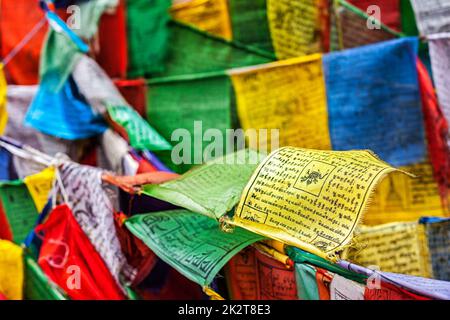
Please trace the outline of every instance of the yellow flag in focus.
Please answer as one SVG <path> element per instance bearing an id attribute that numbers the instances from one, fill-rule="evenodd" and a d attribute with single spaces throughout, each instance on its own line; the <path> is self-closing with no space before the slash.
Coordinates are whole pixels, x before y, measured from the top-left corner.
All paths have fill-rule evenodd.
<path id="1" fill-rule="evenodd" d="M 4 240 L 0 240 L 0 293 L 4 295 L 7 299 L 14 300 L 21 300 L 23 296 L 24 266 L 23 265 L 23 249 L 19 246 L 9 241 Z"/>
<path id="2" fill-rule="evenodd" d="M 3 134 L 5 128 L 7 123 L 8 117 L 6 102 L 7 98 L 7 85 L 3 69 L 3 64 L 0 63 L 0 134 Z"/>
<path id="3" fill-rule="evenodd" d="M 48 201 L 49 195 L 53 185 L 53 181 L 55 177 L 55 170 L 53 167 L 49 167 L 38 173 L 24 178 L 24 182 L 26 185 L 29 192 L 32 197 L 38 212 L 42 211 Z"/>
<path id="4" fill-rule="evenodd" d="M 397 170 L 380 160 L 369 151 L 323 151 L 284 147 L 270 154 L 257 169 L 245 188 L 231 223 L 268 237 L 300 248 L 325 258 L 336 259 L 335 253 L 341 250 L 351 242 L 353 233 L 365 211 L 370 197 L 377 185 L 385 175 Z"/>

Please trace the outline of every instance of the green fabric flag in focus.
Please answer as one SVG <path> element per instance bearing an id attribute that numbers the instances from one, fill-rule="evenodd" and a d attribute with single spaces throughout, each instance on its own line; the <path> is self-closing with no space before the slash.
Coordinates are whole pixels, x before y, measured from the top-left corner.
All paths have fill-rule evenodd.
<path id="1" fill-rule="evenodd" d="M 0 183 L 0 198 L 13 235 L 13 241 L 17 244 L 21 244 L 25 239 L 27 237 L 28 233 L 32 231 L 38 218 L 38 213 L 33 200 L 24 182 L 20 180 L 15 180 L 15 181 Z"/>
<path id="2" fill-rule="evenodd" d="M 216 159 L 190 171 L 179 178 L 159 185 L 145 185 L 142 193 L 207 216 L 211 218 L 218 219 L 233 209 L 240 199 L 243 190 L 257 166 L 262 159 L 262 155 L 250 150 L 242 150 L 235 153 L 229 154 L 224 157 Z"/>
<path id="3" fill-rule="evenodd" d="M 267 0 L 229 0 L 230 14 L 232 24 L 233 40 L 246 44 L 274 53 L 267 16 Z"/>
<path id="4" fill-rule="evenodd" d="M 223 71 L 231 68 L 261 64 L 274 61 L 275 57 L 272 53 L 261 50 L 219 38 L 178 22 L 171 21 L 169 25 L 170 29 L 170 39 L 167 56 L 167 61 L 165 70 L 159 73 L 154 73 L 154 77 L 167 77 L 190 74 L 214 72 L 215 71 Z"/>
<path id="5" fill-rule="evenodd" d="M 138 150 L 148 150 L 152 151 L 171 150 L 172 148 L 169 142 L 165 139 L 138 114 L 135 110 L 128 106 L 107 106 L 108 113 L 112 120 L 124 128 L 127 133 L 129 141 L 132 147 Z"/>
<path id="6" fill-rule="evenodd" d="M 195 213 L 184 210 L 167 211 L 140 215 L 136 215 L 126 220 L 125 225 L 132 233 L 140 239 L 163 260 L 189 279 L 203 286 L 209 285 L 220 270 L 231 258 L 241 250 L 255 242 L 263 239 L 263 237 L 240 228 L 236 228 L 232 234 L 221 231 L 217 221 Z"/>
<path id="7" fill-rule="evenodd" d="M 201 165 L 202 161 L 195 161 L 197 157 L 203 158 L 202 152 L 211 141 L 204 141 L 203 136 L 208 129 L 218 129 L 222 134 L 222 142 L 226 142 L 226 129 L 232 128 L 232 114 L 231 110 L 232 86 L 228 75 L 214 75 L 212 76 L 197 76 L 190 78 L 181 78 L 164 81 L 151 81 L 148 89 L 147 120 L 166 140 L 171 141 L 174 146 L 180 143 L 182 138 L 178 136 L 178 142 L 172 139 L 172 134 L 179 132 L 183 135 L 183 129 L 189 133 L 191 146 L 190 155 L 184 155 L 188 160 L 183 163 L 173 163 L 170 154 L 157 154 L 169 167 L 180 173 L 185 172 L 197 163 Z"/>
<path id="8" fill-rule="evenodd" d="M 128 59 L 129 57 L 128 74 L 128 78 L 147 77 L 153 73 L 164 71 L 164 63 L 167 52 L 169 37 L 168 23 L 170 18 L 168 10 L 171 4 L 171 0 L 134 0 L 126 2 L 127 13 Z"/>

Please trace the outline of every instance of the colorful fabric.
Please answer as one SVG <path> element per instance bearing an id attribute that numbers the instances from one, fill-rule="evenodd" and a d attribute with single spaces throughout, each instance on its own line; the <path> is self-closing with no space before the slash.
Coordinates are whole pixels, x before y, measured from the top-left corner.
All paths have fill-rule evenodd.
<path id="1" fill-rule="evenodd" d="M 341 276 L 347 279 L 360 283 L 365 283 L 367 277 L 358 273 L 343 268 L 336 264 L 330 262 L 320 257 L 295 247 L 287 246 L 285 250 L 289 257 L 297 264 L 306 264 L 324 269 Z"/>
<path id="2" fill-rule="evenodd" d="M 253 247 L 247 247 L 231 259 L 226 268 L 226 274 L 228 289 L 233 300 L 297 300 L 297 287 L 294 270 L 268 255 L 257 250 Z"/>
<path id="3" fill-rule="evenodd" d="M 401 19 L 400 8 L 400 4 L 401 0 L 349 0 L 348 2 L 356 6 L 365 12 L 374 12 L 369 10 L 371 5 L 375 5 L 380 8 L 381 22 L 390 27 L 396 30 L 401 31 L 401 24 L 400 17 Z"/>
<path id="4" fill-rule="evenodd" d="M 2 202 L 2 206 L 6 215 L 13 238 L 15 243 L 20 244 L 24 241 L 28 234 L 33 228 L 38 218 L 38 213 L 33 200 L 25 184 L 19 180 L 0 183 L 0 198 Z"/>
<path id="5" fill-rule="evenodd" d="M 112 130 L 108 128 L 103 134 L 100 139 L 99 156 L 101 163 L 100 167 L 104 169 L 108 169 L 118 174 L 123 174 L 123 162 L 126 155 L 127 157 L 129 150 L 129 146 L 126 140 L 125 140 L 118 134 Z"/>
<path id="6" fill-rule="evenodd" d="M 365 286 L 362 285 L 338 275 L 334 275 L 333 279 L 330 286 L 330 300 L 364 300 Z"/>
<path id="7" fill-rule="evenodd" d="M 6 180 L 10 180 L 10 174 L 11 154 L 5 149 L 1 147 L 0 148 L 0 181 Z"/>
<path id="8" fill-rule="evenodd" d="M 139 79 L 123 80 L 115 80 L 114 83 L 128 103 L 131 106 L 144 118 L 146 117 L 147 103 L 147 89 L 146 80 L 143 78 L 137 78 Z"/>
<path id="9" fill-rule="evenodd" d="M 267 14 L 272 42 L 278 59 L 283 59 L 307 55 L 308 54 L 317 53 L 321 51 L 321 35 L 320 24 L 318 20 L 320 16 L 320 8 L 319 4 L 322 0 L 267 0 Z"/>
<path id="10" fill-rule="evenodd" d="M 404 289 L 404 290 L 416 293 L 416 294 L 434 299 L 439 299 L 446 300 L 450 299 L 450 286 L 449 282 L 430 279 L 395 273 L 384 272 L 373 270 L 351 263 L 347 261 L 342 260 L 338 262 L 341 267 L 366 276 L 371 278 L 371 283 L 375 285 L 382 280 Z"/>
<path id="11" fill-rule="evenodd" d="M 159 154 L 161 160 L 170 168 L 179 173 L 184 173 L 194 165 L 204 163 L 203 152 L 210 142 L 203 138 L 205 132 L 209 129 L 218 129 L 222 134 L 223 142 L 227 141 L 226 130 L 232 128 L 231 118 L 232 114 L 231 107 L 232 103 L 230 94 L 232 90 L 230 79 L 225 75 L 219 76 L 197 77 L 189 79 L 180 79 L 166 82 L 150 83 L 148 89 L 148 99 L 147 118 L 150 124 L 154 128 L 168 141 L 175 145 L 171 154 Z M 171 155 L 173 154 L 181 159 L 175 163 Z M 219 150 L 225 154 L 227 150 Z"/>
<path id="12" fill-rule="evenodd" d="M 78 154 L 83 141 L 74 141 L 64 140 L 59 138 L 44 134 L 31 127 L 24 125 L 24 120 L 30 105 L 32 102 L 38 88 L 37 86 L 8 86 L 8 101 L 7 105 L 9 117 L 4 135 L 22 143 L 26 144 L 51 156 L 53 156 L 57 153 L 62 153 L 67 155 L 73 159 L 78 161 Z M 20 179 L 31 173 L 23 174 L 23 175 L 18 172 Z M 35 173 L 43 169 L 42 168 L 32 173 Z"/>
<path id="13" fill-rule="evenodd" d="M 395 166 L 407 165 L 423 161 L 426 155 L 424 127 L 416 65 L 418 41 L 414 38 L 405 38 L 332 54 L 323 57 L 327 89 L 329 122 L 332 145 L 334 150 L 369 149 L 373 151 L 385 161 Z M 397 108 L 391 108 L 393 102 Z"/>
<path id="14" fill-rule="evenodd" d="M 205 296 L 201 287 L 184 276 L 163 261 L 159 260 L 154 270 L 137 289 L 138 294 L 145 300 L 204 300 Z"/>
<path id="15" fill-rule="evenodd" d="M 291 269 L 267 255 L 257 250 L 255 254 L 258 268 L 257 271 L 258 277 L 257 300 L 298 300 L 294 269 Z"/>
<path id="16" fill-rule="evenodd" d="M 17 0 L 15 1 L 2 1 L 0 4 L 0 30 L 8 30 L 8 32 L 1 32 L 0 37 L 0 57 L 5 58 L 37 24 L 41 23 L 42 26 L 28 43 L 9 62 L 5 68 L 9 84 L 26 85 L 34 85 L 38 83 L 39 64 L 39 60 L 41 53 L 41 48 L 48 28 L 45 24 L 43 11 L 38 9 L 37 4 L 31 9 L 29 0 Z M 22 21 L 22 23 L 17 23 L 17 21 Z"/>
<path id="17" fill-rule="evenodd" d="M 334 275 L 326 270 L 320 268 L 316 268 L 316 279 L 319 295 L 319 299 L 322 300 L 330 300 L 330 286 Z"/>
<path id="18" fill-rule="evenodd" d="M 74 217 L 91 242 L 109 270 L 118 285 L 120 285 L 122 276 L 131 281 L 135 275 L 135 269 L 128 265 L 125 255 L 122 251 L 116 230 L 113 213 L 115 209 L 112 201 L 102 183 L 101 177 L 103 172 L 96 168 L 85 166 L 81 166 L 74 163 L 65 163 L 60 172 L 63 185 L 65 190 L 60 190 L 67 194 L 68 200 Z"/>
<path id="19" fill-rule="evenodd" d="M 389 28 L 382 23 L 379 28 L 369 28 L 368 24 L 373 22 L 367 13 L 353 6 L 344 0 L 337 0 L 335 4 L 334 12 L 332 18 L 331 47 L 332 51 L 353 48 L 376 43 L 393 39 L 401 36 L 397 32 Z M 381 14 L 383 16 L 384 12 L 383 10 Z M 393 0 L 389 2 L 396 2 Z"/>
<path id="20" fill-rule="evenodd" d="M 50 84 L 45 80 L 40 84 L 39 89 L 31 105 L 28 110 L 25 120 L 26 124 L 46 134 L 69 140 L 74 140 L 88 138 L 103 133 L 107 127 L 103 117 L 95 112 L 87 103 L 80 93 L 72 77 L 70 77 L 59 92 L 53 93 L 50 88 Z"/>
<path id="21" fill-rule="evenodd" d="M 123 222 L 127 217 L 122 213 L 115 213 L 115 223 L 119 240 L 121 244 L 121 247 L 130 265 L 135 269 L 137 273 L 131 285 L 134 287 L 143 281 L 152 271 L 155 267 L 159 259 L 157 255 L 150 250 L 144 243 L 144 242 L 132 234 L 125 226 Z"/>
<path id="22" fill-rule="evenodd" d="M 257 273 L 257 263 L 255 253 L 255 249 L 252 247 L 247 247 L 234 256 L 228 263 L 225 268 L 226 277 L 230 298 L 234 300 L 257 300 L 257 288 L 258 284 Z"/>
<path id="23" fill-rule="evenodd" d="M 431 1 L 411 0 L 414 11 L 416 17 L 417 25 L 421 35 L 425 36 L 438 33 L 446 32 L 450 32 L 450 17 L 448 13 L 450 9 L 450 3 L 443 1 Z"/>
<path id="24" fill-rule="evenodd" d="M 364 295 L 364 300 L 431 300 L 430 298 L 424 297 L 413 293 L 385 282 L 381 282 L 381 289 L 370 289 L 366 287 Z"/>
<path id="25" fill-rule="evenodd" d="M 436 86 L 436 91 L 440 106 L 448 124 L 450 120 L 450 96 L 447 89 L 450 84 L 450 78 L 445 70 L 449 70 L 450 66 L 450 55 L 449 51 L 450 47 L 450 38 L 445 36 L 441 37 L 437 36 L 436 38 L 431 38 L 429 42 L 429 49 L 430 55 L 433 74 L 433 78 Z M 450 142 L 448 139 L 447 142 L 450 146 Z"/>
<path id="26" fill-rule="evenodd" d="M 8 120 L 8 116 L 6 104 L 7 92 L 7 85 L 6 80 L 4 74 L 4 67 L 2 63 L 0 63 L 0 134 L 3 134 L 6 124 Z"/>
<path id="27" fill-rule="evenodd" d="M 269 29 L 269 22 L 267 16 L 267 0 L 255 0 L 251 1 L 243 0 L 229 0 L 228 2 L 233 35 L 233 40 L 256 47 L 267 52 L 274 52 Z"/>
<path id="28" fill-rule="evenodd" d="M 167 58 L 164 70 L 154 74 L 155 77 L 169 77 L 181 75 L 189 75 L 201 73 L 220 72 L 234 67 L 249 66 L 274 61 L 275 57 L 270 53 L 248 46 L 225 40 L 203 32 L 186 25 L 174 21 L 169 24 L 170 37 Z"/>
<path id="29" fill-rule="evenodd" d="M 172 146 L 133 109 L 131 107 L 122 105 L 120 106 L 108 106 L 107 110 L 110 117 L 113 121 L 122 127 L 127 133 L 127 137 L 132 147 L 138 150 L 145 150 L 156 151 L 171 150 Z"/>
<path id="30" fill-rule="evenodd" d="M 402 170 L 414 174 L 417 178 L 412 178 L 400 173 L 394 173 L 381 182 L 375 191 L 372 198 L 371 204 L 368 209 L 363 218 L 363 224 L 373 226 L 383 224 L 392 223 L 400 221 L 405 222 L 417 221 L 425 212 L 430 215 L 438 217 L 446 216 L 447 210 L 442 205 L 441 197 L 438 184 L 434 177 L 434 173 L 433 168 L 429 162 L 426 162 L 400 168 Z"/>
<path id="31" fill-rule="evenodd" d="M 5 240 L 0 240 L 0 292 L 9 300 L 21 300 L 23 297 L 24 272 L 23 259 L 23 249 L 17 245 Z"/>
<path id="32" fill-rule="evenodd" d="M 106 114 L 108 105 L 127 105 L 127 103 L 120 93 L 119 91 L 112 81 L 105 72 L 94 60 L 87 56 L 83 56 L 75 65 L 73 71 L 72 76 L 80 93 L 86 100 L 89 105 L 99 114 Z"/>
<path id="33" fill-rule="evenodd" d="M 424 64 L 418 59 L 418 73 L 422 99 L 422 103 L 428 146 L 428 152 L 433 169 L 434 178 L 438 184 L 439 191 L 443 207 L 446 207 L 448 191 L 448 174 L 450 166 L 450 154 L 447 139 L 449 128 L 448 122 L 439 104 L 432 80 Z M 426 211 L 429 212 L 429 207 Z"/>
<path id="34" fill-rule="evenodd" d="M 24 293 L 25 299 L 32 300 L 67 300 L 67 297 L 60 287 L 59 287 L 47 277 L 34 259 L 26 255 L 24 265 L 25 263 L 25 280 Z"/>
<path id="35" fill-rule="evenodd" d="M 401 0 L 401 15 L 402 31 L 405 35 L 410 36 L 417 36 L 420 34 L 419 33 L 416 22 L 415 14 L 410 0 Z"/>
<path id="36" fill-rule="evenodd" d="M 30 194 L 33 199 L 36 208 L 39 213 L 43 210 L 48 201 L 50 192 L 53 187 L 53 182 L 55 178 L 55 169 L 52 167 L 50 167 L 37 174 L 29 176 L 24 178 L 24 182 L 27 187 Z"/>
<path id="37" fill-rule="evenodd" d="M 127 10 L 127 22 L 128 54 L 129 59 L 128 70 L 128 77 L 132 78 L 148 76 L 153 73 L 163 71 L 164 62 L 166 58 L 169 36 L 169 31 L 168 27 L 169 15 L 168 10 L 171 4 L 170 0 L 135 0 L 126 2 Z"/>
<path id="38" fill-rule="evenodd" d="M 68 294 L 70 298 L 78 300 L 96 300 L 100 299 L 117 300 L 125 298 L 119 287 L 106 266 L 104 262 L 74 218 L 71 211 L 67 205 L 60 205 L 53 210 L 47 220 L 36 228 L 36 232 L 41 235 L 43 243 L 40 252 L 38 261 L 39 265 L 48 277 L 57 284 Z"/>
<path id="39" fill-rule="evenodd" d="M 232 32 L 228 7 L 227 0 L 192 0 L 173 4 L 170 10 L 170 12 L 173 18 L 184 23 L 192 25 L 201 30 L 226 39 L 231 40 L 232 36 Z"/>
<path id="40" fill-rule="evenodd" d="M 61 90 L 68 80 L 69 76 L 76 64 L 82 56 L 82 53 L 78 47 L 64 31 L 58 30 L 53 26 L 49 31 L 41 54 L 39 71 L 40 73 L 41 83 L 46 81 L 49 92 L 55 93 Z M 90 39 L 98 32 L 98 23 L 100 18 L 104 11 L 108 8 L 117 6 L 119 0 L 99 0 L 95 1 L 90 1 L 80 4 L 80 12 L 83 12 L 79 16 L 79 28 L 73 31 L 78 36 L 86 39 Z"/>
<path id="41" fill-rule="evenodd" d="M 126 9 L 125 0 L 118 0 L 119 4 L 113 14 L 107 12 L 101 16 L 100 20 L 98 33 L 99 49 L 96 59 L 108 75 L 112 78 L 126 78 L 128 62 L 128 43 L 127 32 Z"/>
<path id="42" fill-rule="evenodd" d="M 284 147 L 272 152 L 258 167 L 244 189 L 231 223 L 289 245 L 292 245 L 325 258 L 332 259 L 335 252 L 340 250 L 350 242 L 354 231 L 368 202 L 368 197 L 385 175 L 396 170 L 380 160 L 368 151 L 352 151 L 344 152 L 312 150 L 288 147 Z M 350 192 L 357 183 L 358 187 L 357 196 Z M 345 223 L 339 216 L 346 215 Z M 338 225 L 333 221 L 341 221 Z"/>
<path id="43" fill-rule="evenodd" d="M 432 273 L 427 250 L 424 229 L 416 222 L 399 222 L 371 227 L 361 227 L 355 238 L 355 245 L 350 249 L 346 255 L 347 259 L 355 263 L 366 267 L 375 266 L 386 272 L 395 272 L 410 275 L 425 277 L 431 277 Z"/>
<path id="44" fill-rule="evenodd" d="M 316 279 L 316 268 L 310 265 L 301 263 L 295 263 L 295 270 L 297 289 L 298 298 L 301 300 L 320 300 L 318 285 Z"/>
<path id="45" fill-rule="evenodd" d="M 149 196 L 172 203 L 173 204 L 204 215 L 214 219 L 218 219 L 233 209 L 238 202 L 244 188 L 258 164 L 260 160 L 260 156 L 257 152 L 249 150 L 242 150 L 236 153 L 233 153 L 211 161 L 201 166 L 190 171 L 179 178 L 159 185 L 147 185 L 143 187 L 143 193 Z"/>
<path id="46" fill-rule="evenodd" d="M 13 237 L 11 228 L 10 228 L 9 224 L 5 211 L 1 202 L 0 200 L 0 239 L 8 240 L 12 241 Z"/>
<path id="47" fill-rule="evenodd" d="M 208 286 L 223 266 L 239 251 L 249 245 L 264 238 L 239 228 L 235 229 L 233 233 L 225 233 L 220 230 L 218 222 L 204 216 L 184 210 L 175 210 L 134 216 L 126 220 L 125 225 L 133 234 L 139 238 L 163 260 L 191 280 L 202 286 Z"/>
<path id="48" fill-rule="evenodd" d="M 248 147 L 262 152 L 266 152 L 285 146 L 300 147 L 314 149 L 327 150 L 331 149 L 331 143 L 329 133 L 325 83 L 322 68 L 322 57 L 318 55 L 312 55 L 305 57 L 292 59 L 250 68 L 236 69 L 229 71 L 235 91 L 238 115 L 243 130 L 252 130 L 275 129 L 279 130 L 272 142 L 273 132 L 267 130 L 267 138 L 259 133 L 260 137 L 251 141 L 251 137 L 247 136 Z"/>
<path id="49" fill-rule="evenodd" d="M 450 220 L 446 219 L 437 219 L 437 221 L 423 221 L 425 228 L 428 248 L 431 260 L 433 278 L 439 280 L 450 281 L 450 271 L 448 267 L 448 261 L 450 261 L 450 240 L 449 236 L 450 228 Z"/>

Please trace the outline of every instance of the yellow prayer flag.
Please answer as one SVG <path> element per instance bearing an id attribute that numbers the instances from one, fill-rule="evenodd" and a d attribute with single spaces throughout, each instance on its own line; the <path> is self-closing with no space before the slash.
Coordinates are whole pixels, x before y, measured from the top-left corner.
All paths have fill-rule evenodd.
<path id="1" fill-rule="evenodd" d="M 271 36 L 276 55 L 278 59 L 284 59 L 301 56 L 313 53 L 317 53 L 321 51 L 321 25 L 320 20 L 322 0 L 267 0 L 267 12 Z"/>
<path id="2" fill-rule="evenodd" d="M 427 162 L 400 168 L 403 170 L 411 173 L 415 175 L 416 179 L 410 179 L 406 176 L 400 173 L 394 173 L 381 182 L 375 193 L 368 211 L 365 215 L 363 221 L 364 225 L 377 225 L 400 221 L 404 222 L 411 221 L 416 221 L 423 216 L 445 217 L 448 213 L 442 205 L 437 183 L 434 178 L 431 164 Z"/>
<path id="3" fill-rule="evenodd" d="M 248 140 L 249 148 L 265 151 L 277 149 L 278 145 L 273 146 L 279 138 L 279 146 L 289 146 L 313 149 L 331 150 L 331 145 L 328 124 L 327 102 L 325 84 L 322 66 L 322 58 L 320 54 L 307 56 L 248 68 L 237 69 L 229 71 L 236 94 L 237 109 L 241 126 L 244 130 L 253 129 L 278 129 L 279 136 L 272 137 L 272 132 L 268 131 L 266 135 L 262 135 L 258 132 L 259 136 L 253 141 Z M 246 134 L 247 138 L 251 137 L 250 133 Z"/>
<path id="4" fill-rule="evenodd" d="M 227 0 L 191 0 L 172 5 L 170 11 L 173 18 L 180 21 L 194 26 L 199 29 L 228 40 L 232 40 L 232 29 Z"/>
<path id="5" fill-rule="evenodd" d="M 55 170 L 53 167 L 49 167 L 38 173 L 24 178 L 24 182 L 26 185 L 29 192 L 32 197 L 38 212 L 42 211 L 48 201 L 49 195 L 53 185 L 53 181 L 55 177 Z"/>
<path id="6" fill-rule="evenodd" d="M 3 64 L 0 63 L 0 134 L 3 134 L 3 132 L 6 126 L 8 118 L 7 108 L 6 104 L 7 96 L 7 85 L 3 70 Z"/>
<path id="7" fill-rule="evenodd" d="M 376 186 L 385 175 L 396 170 L 380 160 L 369 151 L 323 151 L 284 147 L 270 154 L 257 169 L 244 190 L 231 223 L 268 237 L 300 248 L 325 258 L 334 259 L 336 252 L 341 250 L 352 241 L 352 235 L 366 208 L 368 200 Z"/>
<path id="8" fill-rule="evenodd" d="M 381 271 L 398 273 L 424 277 L 431 277 L 432 273 L 424 227 L 417 222 L 403 222 L 401 223 L 393 223 L 372 227 L 368 227 L 362 226 L 355 235 L 355 247 L 347 250 L 345 259 L 360 265 L 367 267 L 378 267 Z"/>
<path id="9" fill-rule="evenodd" d="M 4 295 L 7 299 L 14 300 L 21 300 L 23 296 L 23 282 L 24 278 L 23 255 L 23 249 L 19 246 L 9 241 L 4 240 L 0 240 L 0 293 Z"/>

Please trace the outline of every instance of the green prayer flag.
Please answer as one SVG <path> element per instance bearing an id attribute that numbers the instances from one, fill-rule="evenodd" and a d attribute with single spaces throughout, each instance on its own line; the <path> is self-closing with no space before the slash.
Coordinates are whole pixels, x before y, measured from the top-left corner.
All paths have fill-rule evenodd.
<path id="1" fill-rule="evenodd" d="M 185 210 L 173 210 L 140 215 L 136 215 L 126 220 L 125 226 L 163 260 L 189 279 L 203 286 L 209 285 L 220 270 L 231 258 L 241 250 L 255 242 L 263 239 L 263 237 L 240 228 L 235 228 L 232 233 L 226 233 L 220 230 L 219 223 L 213 219 Z"/>
<path id="2" fill-rule="evenodd" d="M 246 0 L 229 0 L 230 14 L 233 36 L 233 40 L 246 44 L 274 53 L 274 49 L 272 43 L 267 14 L 267 0 L 254 0 L 250 1 Z"/>
<path id="3" fill-rule="evenodd" d="M 299 300 L 320 300 L 317 282 L 316 281 L 316 272 L 315 268 L 307 264 L 301 263 L 295 263 L 295 275 L 297 287 L 297 292 Z"/>
<path id="4" fill-rule="evenodd" d="M 419 34 L 418 27 L 417 29 L 416 19 L 412 5 L 410 0 L 400 0 L 401 20 L 402 31 L 405 35 L 410 36 L 418 36 Z"/>
<path id="5" fill-rule="evenodd" d="M 18 244 L 21 244 L 33 229 L 38 217 L 38 213 L 33 200 L 24 182 L 20 180 L 16 180 L 14 181 L 0 183 L 0 198 L 13 235 L 13 241 Z"/>
<path id="6" fill-rule="evenodd" d="M 244 188 L 250 179 L 262 156 L 255 151 L 249 150 L 242 150 L 235 153 L 229 154 L 223 157 L 211 161 L 188 172 L 177 179 L 158 185 L 147 185 L 143 187 L 143 193 L 150 196 L 207 216 L 211 218 L 218 219 L 228 212 L 230 212 L 239 201 Z"/>
<path id="7" fill-rule="evenodd" d="M 170 18 L 168 10 L 171 4 L 171 0 L 135 0 L 126 2 L 127 12 L 128 62 L 128 78 L 144 77 L 156 72 L 160 72 L 164 71 L 164 62 L 166 58 L 169 36 L 168 22 Z"/>
<path id="8" fill-rule="evenodd" d="M 213 75 L 211 76 L 201 76 L 190 78 L 181 78 L 168 81 L 152 81 L 149 85 L 147 97 L 148 97 L 147 120 L 166 140 L 171 141 L 175 148 L 174 152 L 181 154 L 176 145 L 180 147 L 182 142 L 187 139 L 190 144 L 189 154 L 182 154 L 184 163 L 173 163 L 171 157 L 158 154 L 169 167 L 181 173 L 185 172 L 196 164 L 201 164 L 203 159 L 203 151 L 211 142 L 204 140 L 203 135 L 209 129 L 216 129 L 222 133 L 222 142 L 226 143 L 226 130 L 233 127 L 231 122 L 232 116 L 231 108 L 232 86 L 229 77 L 225 75 Z M 181 133 L 184 128 L 189 136 L 181 141 L 172 141 L 172 134 L 177 132 Z M 223 154 L 226 149 L 221 149 Z"/>
<path id="9" fill-rule="evenodd" d="M 50 28 L 46 38 L 40 59 L 40 72 L 41 82 L 45 80 L 49 88 L 54 92 L 58 92 L 63 86 L 70 75 L 77 62 L 81 59 L 82 54 L 68 36 L 62 33 L 59 33 Z"/>
<path id="10" fill-rule="evenodd" d="M 132 108 L 128 106 L 108 106 L 108 113 L 112 120 L 124 128 L 127 133 L 131 146 L 138 150 L 148 150 L 152 151 L 171 150 L 172 148 L 169 142 L 165 139 L 147 122 Z"/>
<path id="11" fill-rule="evenodd" d="M 274 54 L 231 41 L 220 38 L 179 22 L 171 21 L 169 25 L 170 31 L 170 40 L 168 48 L 166 68 L 163 72 L 153 74 L 156 77 L 170 77 L 180 75 L 203 73 L 222 71 L 232 68 L 245 66 L 249 66 L 266 63 L 276 60 Z"/>
<path id="12" fill-rule="evenodd" d="M 67 298 L 61 289 L 57 285 L 52 282 L 48 278 L 44 273 L 36 262 L 29 256 L 24 257 L 25 278 L 24 285 L 25 283 L 24 292 L 25 299 L 30 300 L 67 300 Z"/>

